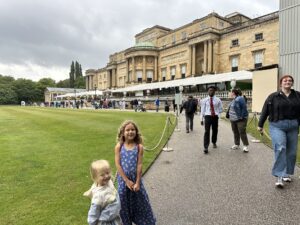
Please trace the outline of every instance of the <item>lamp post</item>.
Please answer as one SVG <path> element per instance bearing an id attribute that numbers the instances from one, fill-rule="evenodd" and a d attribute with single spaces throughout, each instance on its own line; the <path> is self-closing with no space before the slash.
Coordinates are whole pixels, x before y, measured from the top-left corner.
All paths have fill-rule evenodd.
<path id="1" fill-rule="evenodd" d="M 232 79 L 230 83 L 232 89 L 234 89 L 236 85 L 236 80 L 234 79 Z"/>

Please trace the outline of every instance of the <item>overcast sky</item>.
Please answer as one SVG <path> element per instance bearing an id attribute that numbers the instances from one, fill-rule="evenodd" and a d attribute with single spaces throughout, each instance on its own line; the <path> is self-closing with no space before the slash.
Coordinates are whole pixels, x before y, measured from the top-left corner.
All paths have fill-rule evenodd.
<path id="1" fill-rule="evenodd" d="M 173 29 L 189 23 L 214 11 L 222 16 L 237 11 L 243 13 L 251 18 L 277 11 L 279 7 L 279 0 L 212 0 L 208 1 L 192 0 L 65 0 L 0 0 L 0 74 L 12 76 L 16 78 L 27 78 L 35 81 L 45 77 L 50 77 L 58 81 L 68 78 L 69 68 L 72 60 L 77 61 L 82 65 L 83 73 L 87 69 L 96 69 L 105 67 L 110 54 L 126 49 L 134 45 L 134 36 L 146 28 L 159 25 Z"/>

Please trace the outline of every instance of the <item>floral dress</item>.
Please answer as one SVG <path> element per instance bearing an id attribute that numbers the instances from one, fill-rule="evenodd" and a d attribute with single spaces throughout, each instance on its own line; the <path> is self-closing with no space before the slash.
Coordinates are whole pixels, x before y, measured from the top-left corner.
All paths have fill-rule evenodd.
<path id="1" fill-rule="evenodd" d="M 121 205 L 121 209 L 120 214 L 123 225 L 132 225 L 132 223 L 139 225 L 155 225 L 156 220 L 153 213 L 148 196 L 142 181 L 141 180 L 140 186 L 140 190 L 137 192 L 132 191 L 127 187 L 125 182 L 119 174 L 118 177 L 118 192 L 120 197 Z M 137 169 L 137 164 L 138 154 L 139 150 L 137 145 L 131 150 L 126 149 L 122 144 L 120 152 L 120 164 L 125 174 L 132 182 L 136 183 Z"/>

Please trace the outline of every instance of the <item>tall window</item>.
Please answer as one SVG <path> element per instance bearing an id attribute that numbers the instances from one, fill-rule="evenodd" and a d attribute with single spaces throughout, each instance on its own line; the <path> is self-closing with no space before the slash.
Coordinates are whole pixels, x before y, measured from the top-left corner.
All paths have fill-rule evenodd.
<path id="1" fill-rule="evenodd" d="M 140 70 L 137 70 L 136 72 L 137 80 L 140 84 L 142 81 L 142 72 L 144 71 Z"/>
<path id="2" fill-rule="evenodd" d="M 255 41 L 259 41 L 263 40 L 263 33 L 259 33 L 255 34 Z"/>
<path id="3" fill-rule="evenodd" d="M 172 36 L 172 44 L 175 44 L 176 42 L 176 35 L 174 33 Z"/>
<path id="4" fill-rule="evenodd" d="M 263 63 L 263 51 L 258 51 L 254 52 L 254 67 L 255 69 L 258 68 L 262 67 Z"/>
<path id="5" fill-rule="evenodd" d="M 170 69 L 171 73 L 171 80 L 174 80 L 175 79 L 176 71 L 176 66 L 172 66 Z"/>
<path id="6" fill-rule="evenodd" d="M 231 47 L 234 47 L 239 46 L 239 40 L 237 39 L 235 39 L 231 41 Z"/>
<path id="7" fill-rule="evenodd" d="M 166 79 L 166 68 L 165 68 L 161 70 L 162 77 L 162 81 L 165 81 Z"/>
<path id="8" fill-rule="evenodd" d="M 187 37 L 186 31 L 183 31 L 181 34 L 182 41 L 183 39 L 184 41 Z"/>
<path id="9" fill-rule="evenodd" d="M 181 78 L 185 78 L 186 74 L 186 65 L 184 64 L 185 65 L 181 65 Z"/>
<path id="10" fill-rule="evenodd" d="M 128 78 L 127 82 L 131 82 L 132 80 L 132 71 L 129 71 L 128 74 Z"/>
<path id="11" fill-rule="evenodd" d="M 238 71 L 238 56 L 233 56 L 231 59 L 231 70 L 232 72 L 237 71 Z"/>
<path id="12" fill-rule="evenodd" d="M 153 78 L 153 70 L 147 70 L 146 72 L 147 78 L 147 82 L 152 82 Z"/>

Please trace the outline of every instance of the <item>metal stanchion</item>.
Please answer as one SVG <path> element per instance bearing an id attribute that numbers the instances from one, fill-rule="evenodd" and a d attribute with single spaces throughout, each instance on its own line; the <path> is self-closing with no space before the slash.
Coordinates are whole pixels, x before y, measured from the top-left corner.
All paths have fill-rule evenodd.
<path id="1" fill-rule="evenodd" d="M 171 118 L 167 117 L 167 132 L 168 138 L 167 142 L 166 147 L 165 147 L 161 150 L 166 151 L 173 151 L 173 148 L 172 148 L 168 146 L 169 138 L 169 125 L 170 119 Z"/>
<path id="2" fill-rule="evenodd" d="M 257 118 L 257 114 L 255 111 L 253 117 L 251 120 L 255 120 L 254 121 L 255 128 L 257 128 L 257 122 L 256 124 L 257 120 L 256 122 Z M 252 139 L 251 142 L 255 143 L 259 143 L 262 141 L 258 139 Z M 262 136 L 262 133 L 261 134 Z"/>

